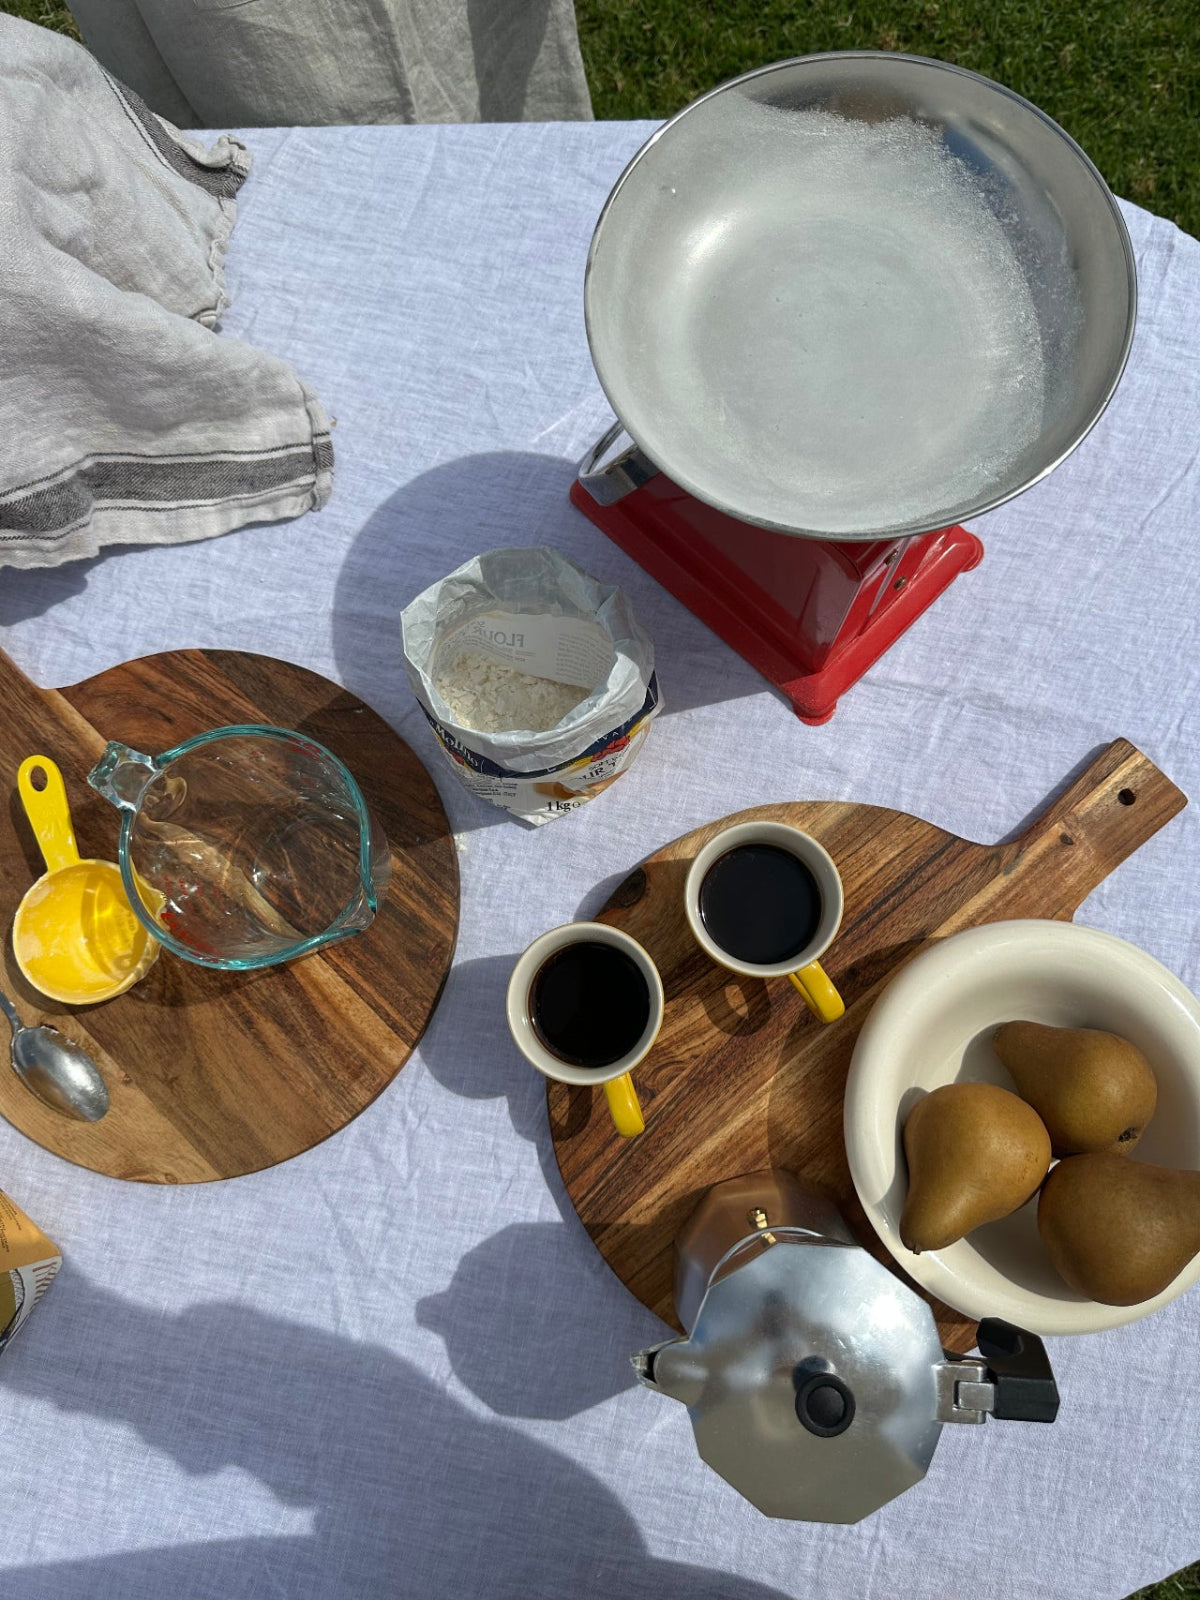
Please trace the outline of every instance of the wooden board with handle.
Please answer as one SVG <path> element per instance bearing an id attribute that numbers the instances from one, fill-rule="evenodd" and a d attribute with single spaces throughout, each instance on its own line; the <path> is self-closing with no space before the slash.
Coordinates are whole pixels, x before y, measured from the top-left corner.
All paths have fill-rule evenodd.
<path id="1" fill-rule="evenodd" d="M 34 1141 L 78 1164 L 120 1178 L 180 1184 L 236 1176 L 285 1161 L 338 1131 L 375 1099 L 406 1062 L 434 1009 L 452 959 L 458 920 L 458 872 L 453 840 L 435 785 L 414 753 L 382 719 L 352 695 L 310 671 L 266 657 L 219 651 L 185 651 L 145 657 L 58 692 L 40 690 L 0 654 L 0 767 L 10 788 L 10 806 L 0 822 L 0 913 L 5 925 L 4 983 L 26 1022 L 48 1021 L 92 1052 L 110 1087 L 111 1110 L 99 1123 L 82 1124 L 41 1105 L 12 1073 L 0 1069 L 0 1113 Z M 155 755 L 206 729 L 245 721 L 297 729 L 328 747 L 350 767 L 389 840 L 394 864 L 386 898 L 368 930 L 289 965 L 244 974 L 201 968 L 164 952 L 146 977 L 126 994 L 101 1005 L 75 1009 L 44 999 L 24 981 L 13 960 L 10 923 L 23 892 L 44 867 L 15 790 L 16 766 L 29 753 L 50 755 L 62 769 L 82 855 L 115 860 L 120 815 L 86 785 L 86 775 L 110 738 Z"/>
<path id="2" fill-rule="evenodd" d="M 667 999 L 663 1027 L 650 1055 L 635 1076 L 647 1123 L 642 1137 L 624 1141 L 614 1132 L 602 1091 L 548 1082 L 548 1109 L 559 1167 L 571 1200 L 597 1248 L 623 1283 L 666 1322 L 678 1327 L 672 1302 L 673 1240 L 707 1188 L 721 1180 L 774 1165 L 801 1176 L 833 1198 L 861 1242 L 892 1266 L 858 1203 L 847 1165 L 842 1130 L 843 1088 L 857 1034 L 882 988 L 900 967 L 931 942 L 976 924 L 1026 917 L 1069 919 L 1088 893 L 1186 804 L 1186 797 L 1133 745 L 1118 739 L 1013 841 L 989 847 L 971 843 L 916 818 L 884 808 L 840 802 L 797 802 L 754 808 L 696 830 L 656 851 L 617 888 L 598 917 L 638 938 L 658 965 Z M 763 819 L 783 820 L 808 832 L 829 850 L 844 880 L 845 910 L 840 932 L 822 963 L 846 1000 L 846 1015 L 827 1027 L 814 1020 L 789 982 L 742 979 L 713 964 L 695 943 L 682 912 L 683 883 L 692 858 L 713 835 L 731 823 Z M 975 1325 L 935 1302 L 944 1345 L 963 1352 L 974 1346 Z"/>

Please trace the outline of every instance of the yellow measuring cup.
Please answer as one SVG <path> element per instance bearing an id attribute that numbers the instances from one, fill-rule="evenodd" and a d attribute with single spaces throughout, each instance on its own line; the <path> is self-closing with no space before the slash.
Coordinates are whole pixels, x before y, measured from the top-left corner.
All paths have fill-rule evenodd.
<path id="1" fill-rule="evenodd" d="M 117 864 L 79 857 L 62 775 L 56 763 L 43 755 L 28 756 L 18 769 L 18 790 L 48 870 L 24 895 L 13 922 L 13 946 L 18 967 L 28 982 L 48 998 L 74 1005 L 92 1004 L 122 994 L 147 973 L 161 949 L 131 910 Z"/>

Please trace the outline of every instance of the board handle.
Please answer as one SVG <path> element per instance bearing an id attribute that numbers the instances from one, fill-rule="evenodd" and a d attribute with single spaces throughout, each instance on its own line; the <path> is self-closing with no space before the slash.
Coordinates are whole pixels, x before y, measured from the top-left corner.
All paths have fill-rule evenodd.
<path id="1" fill-rule="evenodd" d="M 1029 882 L 1033 872 L 1044 892 L 1044 916 L 1068 918 L 1101 881 L 1187 805 L 1187 797 L 1147 756 L 1123 738 L 1109 744 L 1071 785 L 1002 850 L 1008 855 L 1003 874 Z"/>

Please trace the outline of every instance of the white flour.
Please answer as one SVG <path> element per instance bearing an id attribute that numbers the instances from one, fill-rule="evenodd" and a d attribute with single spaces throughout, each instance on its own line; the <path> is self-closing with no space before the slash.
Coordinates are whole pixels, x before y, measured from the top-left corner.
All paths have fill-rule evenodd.
<path id="1" fill-rule="evenodd" d="M 475 651 L 461 650 L 439 668 L 434 684 L 460 727 L 491 733 L 519 730 L 542 731 L 552 728 L 590 693 L 589 689 L 526 674 Z"/>
<path id="2" fill-rule="evenodd" d="M 474 795 L 537 827 L 566 815 L 605 791 L 636 759 L 659 707 L 653 646 L 620 591 L 591 577 L 550 546 L 495 549 L 476 556 L 416 597 L 403 612 L 401 623 L 406 672 L 437 740 L 460 782 Z"/>

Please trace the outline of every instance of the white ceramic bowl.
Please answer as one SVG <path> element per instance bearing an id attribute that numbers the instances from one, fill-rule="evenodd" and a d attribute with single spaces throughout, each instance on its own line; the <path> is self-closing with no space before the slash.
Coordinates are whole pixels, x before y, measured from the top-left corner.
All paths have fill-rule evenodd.
<path id="1" fill-rule="evenodd" d="M 916 958 L 886 987 L 858 1037 L 846 1088 L 844 1126 L 850 1170 L 860 1200 L 884 1244 L 909 1275 L 938 1298 L 971 1318 L 998 1316 L 1040 1335 L 1091 1332 L 1134 1321 L 1167 1303 L 1200 1279 L 1200 1258 L 1195 1259 L 1159 1296 L 1134 1306 L 1104 1306 L 1079 1296 L 1057 1277 L 1036 1229 L 1036 1197 L 1008 1218 L 982 1227 L 943 1251 L 913 1254 L 902 1245 L 897 1231 L 907 1183 L 901 1136 L 904 1118 L 923 1093 L 955 1080 L 988 1081 L 1013 1090 L 1013 1082 L 989 1044 L 997 1026 L 1012 1019 L 1111 1031 L 1133 1042 L 1148 1058 L 1158 1082 L 1157 1110 L 1132 1158 L 1177 1168 L 1200 1168 L 1200 1003 L 1168 969 L 1133 945 L 1100 931 L 1064 922 L 1027 920 L 990 924 L 949 937 Z"/>

